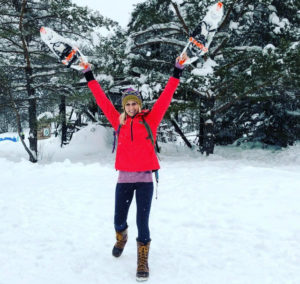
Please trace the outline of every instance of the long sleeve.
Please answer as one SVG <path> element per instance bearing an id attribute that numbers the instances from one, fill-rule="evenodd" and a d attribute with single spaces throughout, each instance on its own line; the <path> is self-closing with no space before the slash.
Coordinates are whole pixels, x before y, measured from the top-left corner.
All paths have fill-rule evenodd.
<path id="1" fill-rule="evenodd" d="M 111 102 L 107 97 L 101 87 L 99 83 L 95 80 L 90 80 L 92 81 L 88 81 L 88 86 L 93 94 L 96 100 L 97 104 L 101 109 L 115 130 L 117 130 L 119 125 L 119 118 L 120 114 L 119 113 Z"/>
<path id="2" fill-rule="evenodd" d="M 154 129 L 156 129 L 160 123 L 164 116 L 169 106 L 172 99 L 173 95 L 176 90 L 179 83 L 179 79 L 174 77 L 170 77 L 170 78 L 162 93 L 153 106 L 152 109 L 147 117 L 147 121 L 152 124 Z"/>

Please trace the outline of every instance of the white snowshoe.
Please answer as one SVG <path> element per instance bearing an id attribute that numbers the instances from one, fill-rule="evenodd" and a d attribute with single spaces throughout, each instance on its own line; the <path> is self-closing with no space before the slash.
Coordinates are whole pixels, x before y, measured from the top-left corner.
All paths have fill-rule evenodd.
<path id="1" fill-rule="evenodd" d="M 217 2 L 219 3 L 214 4 L 209 7 L 207 12 L 204 18 L 194 30 L 191 34 L 187 44 L 183 50 L 181 56 L 186 52 L 189 58 L 189 59 L 183 62 L 180 62 L 180 64 L 187 65 L 192 63 L 199 59 L 201 56 L 207 52 L 210 45 L 219 25 L 224 13 L 223 4 L 222 2 Z"/>
<path id="2" fill-rule="evenodd" d="M 43 41 L 49 48 L 59 59 L 63 64 L 70 68 L 70 67 L 77 70 L 82 70 L 88 67 L 87 59 L 81 52 L 77 47 L 72 46 L 69 40 L 66 39 L 58 34 L 50 28 L 46 27 L 41 27 L 40 32 L 40 36 Z"/>

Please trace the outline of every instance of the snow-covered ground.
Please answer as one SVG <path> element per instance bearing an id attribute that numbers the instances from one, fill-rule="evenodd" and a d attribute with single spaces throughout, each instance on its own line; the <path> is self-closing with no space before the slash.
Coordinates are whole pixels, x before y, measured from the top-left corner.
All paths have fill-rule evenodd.
<path id="1" fill-rule="evenodd" d="M 158 200 L 153 199 L 151 218 L 150 278 L 148 283 L 168 284 L 219 284 L 226 283 L 251 284 L 300 283 L 300 143 L 292 147 L 278 151 L 253 149 L 249 150 L 233 147 L 217 147 L 215 155 L 207 157 L 182 147 L 169 145 L 163 148 L 158 195 Z M 114 201 L 114 191 L 117 175 L 114 169 L 114 157 L 111 153 L 111 132 L 99 126 L 90 125 L 75 134 L 71 144 L 60 150 L 58 139 L 52 138 L 39 143 L 41 161 L 35 165 L 27 161 L 28 157 L 20 142 L 0 141 L 0 268 L 0 284 L 87 284 L 135 283 L 136 249 L 135 203 L 132 204 L 129 216 L 129 240 L 122 256 L 118 259 L 112 258 L 111 251 L 114 241 L 113 217 Z M 14 136 L 14 133 L 4 133 L 0 137 Z"/>

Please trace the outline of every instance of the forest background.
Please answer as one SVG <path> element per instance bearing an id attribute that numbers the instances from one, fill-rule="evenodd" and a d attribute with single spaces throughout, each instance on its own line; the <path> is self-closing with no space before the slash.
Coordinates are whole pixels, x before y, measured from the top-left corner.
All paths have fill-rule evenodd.
<path id="1" fill-rule="evenodd" d="M 109 127 L 108 123 L 96 104 L 81 74 L 58 63 L 39 37 L 40 26 L 51 27 L 60 34 L 73 40 L 89 59 L 98 80 L 109 97 L 120 111 L 121 91 L 131 85 L 142 93 L 145 108 L 150 108 L 158 97 L 172 72 L 174 61 L 184 46 L 189 35 L 205 15 L 207 7 L 216 1 L 189 0 L 185 1 L 149 0 L 136 4 L 127 27 L 123 28 L 116 22 L 87 7 L 80 7 L 67 0 L 40 1 L 36 0 L 0 0 L 0 133 L 18 131 L 21 138 L 24 129 L 29 129 L 29 135 L 21 140 L 32 162 L 38 161 L 38 129 L 50 123 L 53 134 L 61 136 L 61 146 L 69 143 L 73 133 L 86 125 L 89 121 Z M 212 154 L 216 145 L 241 144 L 245 143 L 260 147 L 272 147 L 279 148 L 294 144 L 300 137 L 300 106 L 299 95 L 300 55 L 300 2 L 291 0 L 284 1 L 274 0 L 224 0 L 225 14 L 208 53 L 195 64 L 186 68 L 170 108 L 159 130 L 158 143 L 174 142 L 180 136 L 189 148 L 197 147 L 201 153 Z"/>

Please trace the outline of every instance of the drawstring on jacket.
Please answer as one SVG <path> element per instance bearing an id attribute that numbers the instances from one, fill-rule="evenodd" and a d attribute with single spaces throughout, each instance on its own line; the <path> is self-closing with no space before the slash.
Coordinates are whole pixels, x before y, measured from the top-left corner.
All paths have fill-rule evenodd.
<path id="1" fill-rule="evenodd" d="M 156 187 L 156 196 L 155 198 L 157 201 L 158 197 L 158 188 L 159 178 L 159 174 L 158 170 L 155 170 L 154 173 L 155 173 Z"/>
<path id="2" fill-rule="evenodd" d="M 112 152 L 113 154 L 116 147 L 116 142 L 117 138 L 119 135 L 120 130 L 121 126 L 121 124 L 120 124 L 116 132 L 115 130 L 113 133 L 114 137 L 113 146 Z"/>

